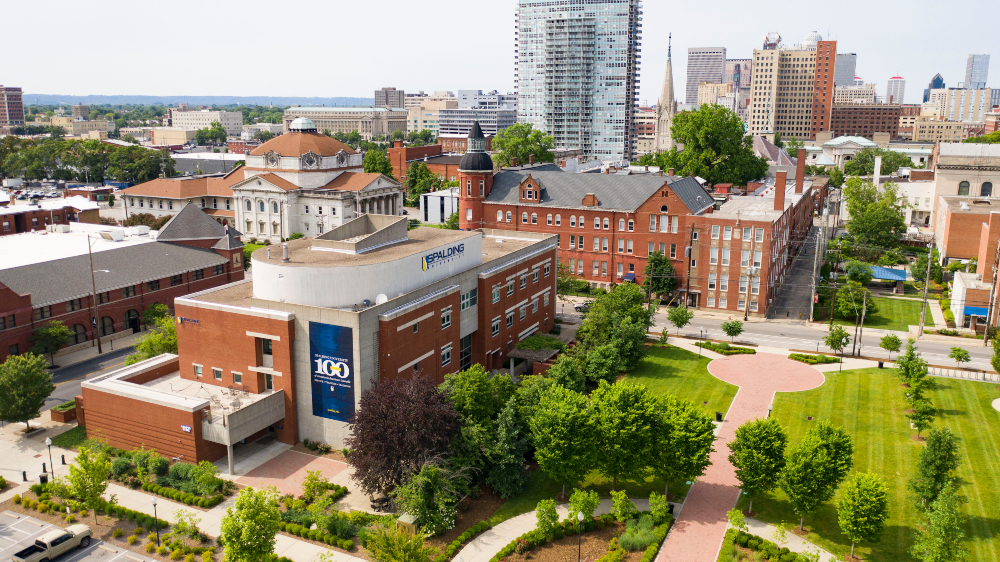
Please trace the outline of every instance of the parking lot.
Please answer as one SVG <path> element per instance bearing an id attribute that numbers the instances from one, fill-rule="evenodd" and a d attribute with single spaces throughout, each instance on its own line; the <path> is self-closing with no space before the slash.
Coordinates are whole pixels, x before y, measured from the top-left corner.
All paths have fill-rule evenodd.
<path id="1" fill-rule="evenodd" d="M 4 510 L 0 515 L 0 560 L 10 560 L 15 553 L 31 545 L 36 537 L 58 528 L 57 526 L 26 515 Z M 126 549 L 122 546 L 106 543 L 95 538 L 87 548 L 73 550 L 56 559 L 60 562 L 78 562 L 93 561 L 110 562 L 114 561 L 125 562 L 154 562 L 152 559 Z"/>

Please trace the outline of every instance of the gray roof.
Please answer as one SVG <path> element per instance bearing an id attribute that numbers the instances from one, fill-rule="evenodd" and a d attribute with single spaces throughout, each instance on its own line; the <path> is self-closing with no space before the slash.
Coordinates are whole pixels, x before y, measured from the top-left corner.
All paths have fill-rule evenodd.
<path id="1" fill-rule="evenodd" d="M 226 235 L 217 242 L 213 247 L 213 249 L 226 250 L 230 250 L 244 247 L 243 243 L 238 236 L 241 234 L 231 227 L 226 231 Z"/>
<path id="2" fill-rule="evenodd" d="M 538 181 L 542 189 L 541 206 L 580 209 L 593 209 L 583 205 L 582 201 L 587 194 L 594 194 L 599 202 L 598 210 L 634 211 L 658 191 L 666 183 L 692 213 L 698 213 L 714 205 L 713 197 L 693 178 L 677 176 L 662 176 L 651 174 L 623 175 L 613 174 L 581 174 L 564 172 L 554 164 L 539 165 L 505 169 L 495 175 L 492 190 L 486 198 L 486 202 L 517 204 L 519 200 L 519 185 L 529 174 Z"/>
<path id="3" fill-rule="evenodd" d="M 180 273 L 227 263 L 228 259 L 214 251 L 158 242 L 151 242 L 93 253 L 93 261 L 97 293 L 118 289 L 158 279 L 165 279 Z M 0 271 L 0 282 L 20 294 L 31 294 L 33 307 L 49 305 L 83 297 L 91 294 L 91 272 L 88 255 L 77 256 L 32 264 Z"/>
<path id="4" fill-rule="evenodd" d="M 177 214 L 160 229 L 156 239 L 160 241 L 211 239 L 218 240 L 226 236 L 226 230 L 224 226 L 208 215 L 195 205 L 185 205 Z M 230 231 L 234 230 L 230 226 Z"/>

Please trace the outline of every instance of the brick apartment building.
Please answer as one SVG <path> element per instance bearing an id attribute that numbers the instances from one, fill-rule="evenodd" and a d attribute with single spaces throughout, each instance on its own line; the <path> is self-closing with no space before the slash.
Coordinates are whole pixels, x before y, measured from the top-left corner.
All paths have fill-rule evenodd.
<path id="1" fill-rule="evenodd" d="M 84 383 L 80 399 L 89 433 L 99 431 L 115 447 L 156 446 L 161 453 L 192 461 L 220 459 L 242 440 L 251 441 L 269 432 L 286 444 L 308 439 L 342 447 L 363 391 L 376 382 L 425 375 L 435 382 L 476 362 L 500 370 L 515 344 L 534 333 L 552 330 L 555 314 L 555 236 L 536 233 L 484 230 L 463 232 L 421 227 L 408 232 L 406 217 L 362 215 L 315 238 L 304 238 L 253 253 L 253 279 L 177 298 L 178 355 L 164 355 Z M 156 413 L 141 419 L 143 410 Z"/>
<path id="2" fill-rule="evenodd" d="M 139 331 L 141 313 L 154 303 L 166 304 L 172 311 L 175 297 L 243 279 L 242 246 L 235 231 L 229 231 L 192 206 L 189 211 L 180 213 L 157 233 L 142 227 L 128 229 L 78 223 L 53 227 L 49 233 L 28 233 L 0 238 L 0 251 L 6 257 L 0 269 L 0 363 L 9 355 L 29 352 L 31 330 L 53 320 L 62 321 L 74 334 L 69 346 L 90 346 L 99 331 L 103 342 L 113 339 L 118 333 Z M 88 242 L 92 245 L 94 274 L 92 281 Z M 96 288 L 96 319 L 94 312 L 94 284 Z"/>
<path id="3" fill-rule="evenodd" d="M 571 174 L 552 164 L 530 165 L 493 171 L 489 157 L 475 146 L 474 129 L 459 172 L 460 228 L 501 228 L 558 235 L 559 262 L 568 264 L 573 274 L 600 288 L 623 282 L 645 282 L 644 271 L 648 256 L 658 250 L 671 260 L 681 293 L 686 293 L 688 305 L 736 310 L 745 305 L 749 286 L 749 311 L 763 314 L 781 283 L 793 256 L 798 252 L 811 226 L 814 212 L 826 197 L 825 185 L 804 181 L 805 150 L 799 150 L 795 185 L 786 185 L 786 172 L 779 172 L 776 179 L 757 184 L 745 196 L 724 196 L 725 201 L 717 211 L 715 198 L 693 178 L 654 174 Z"/>
<path id="4" fill-rule="evenodd" d="M 99 222 L 99 215 L 98 204 L 79 196 L 75 196 L 63 199 L 43 200 L 36 204 L 11 204 L 0 208 L 0 236 L 4 236 L 30 232 L 45 231 L 49 225 L 67 225 L 73 222 L 78 222 L 95 224 Z"/>
<path id="5" fill-rule="evenodd" d="M 441 144 L 427 145 L 419 147 L 405 147 L 403 141 L 395 141 L 394 146 L 386 151 L 393 167 L 393 176 L 400 179 L 400 181 L 405 181 L 407 172 L 410 166 L 419 161 L 425 163 L 430 171 L 435 174 L 443 181 L 457 181 L 458 164 L 463 156 L 444 152 Z"/>
<path id="6" fill-rule="evenodd" d="M 891 141 L 898 140 L 901 110 L 899 105 L 875 104 L 847 104 L 833 106 L 830 129 L 838 136 L 852 136 L 873 139 L 875 133 L 889 133 Z"/>

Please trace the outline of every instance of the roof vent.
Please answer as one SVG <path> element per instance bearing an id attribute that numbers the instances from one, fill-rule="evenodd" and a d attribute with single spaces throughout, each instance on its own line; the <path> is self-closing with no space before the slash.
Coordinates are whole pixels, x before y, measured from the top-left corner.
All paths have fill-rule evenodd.
<path id="1" fill-rule="evenodd" d="M 970 210 L 970 208 L 967 202 L 964 201 L 960 203 L 960 210 L 966 211 Z"/>

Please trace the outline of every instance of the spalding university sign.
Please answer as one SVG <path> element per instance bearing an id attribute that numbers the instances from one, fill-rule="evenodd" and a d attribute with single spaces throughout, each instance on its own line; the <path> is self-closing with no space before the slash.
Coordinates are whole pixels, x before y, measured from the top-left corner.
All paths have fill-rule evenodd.
<path id="1" fill-rule="evenodd" d="M 422 259 L 422 270 L 426 271 L 434 267 L 451 261 L 464 255 L 465 249 L 465 244 L 461 243 L 426 255 Z"/>
<path id="2" fill-rule="evenodd" d="M 314 322 L 309 322 L 310 357 L 311 361 L 311 382 L 313 415 L 339 421 L 349 422 L 355 413 L 353 354 L 353 336 L 351 328 Z"/>

